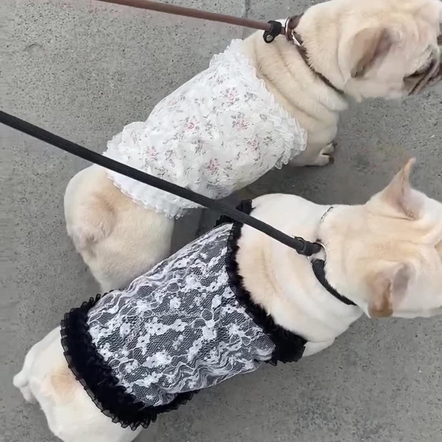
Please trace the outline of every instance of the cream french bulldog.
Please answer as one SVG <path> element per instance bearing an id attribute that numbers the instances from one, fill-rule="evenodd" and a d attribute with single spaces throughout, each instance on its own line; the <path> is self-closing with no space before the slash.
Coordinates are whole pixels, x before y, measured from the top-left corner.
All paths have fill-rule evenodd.
<path id="1" fill-rule="evenodd" d="M 213 198 L 221 198 L 251 183 L 271 169 L 286 164 L 324 166 L 330 161 L 340 113 L 346 109 L 349 101 L 379 97 L 397 99 L 417 93 L 440 79 L 442 74 L 439 44 L 442 4 L 439 0 L 334 0 L 313 6 L 303 14 L 296 27 L 296 43 L 280 36 L 271 44 L 265 44 L 260 31 L 243 41 L 233 43 L 225 53 L 214 57 L 209 68 L 184 85 L 157 105 L 146 122 L 132 123 L 110 141 L 105 155 Z M 169 255 L 175 219 L 197 206 L 93 165 L 79 173 L 69 183 L 65 197 L 65 214 L 68 234 L 103 290 L 125 287 L 129 282 Z"/>
<path id="2" fill-rule="evenodd" d="M 310 259 L 250 227 L 226 223 L 214 229 L 130 284 L 129 289 L 112 292 L 71 311 L 61 324 L 28 352 L 21 372 L 14 377 L 14 383 L 28 402 L 38 401 L 53 433 L 65 442 L 130 442 L 159 414 L 189 399 L 192 391 L 219 383 L 240 372 L 248 372 L 271 360 L 294 361 L 325 349 L 364 313 L 371 318 L 392 317 L 409 318 L 442 315 L 442 204 L 413 189 L 409 183 L 411 160 L 384 190 L 374 196 L 364 205 L 334 207 L 318 205 L 296 196 L 279 194 L 263 196 L 249 204 L 252 215 L 291 235 L 301 235 L 309 241 L 321 241 L 324 250 Z M 324 284 L 313 269 L 316 261 L 325 262 Z M 134 404 L 133 395 L 145 405 Z M 195 314 L 195 304 L 203 312 Z"/>

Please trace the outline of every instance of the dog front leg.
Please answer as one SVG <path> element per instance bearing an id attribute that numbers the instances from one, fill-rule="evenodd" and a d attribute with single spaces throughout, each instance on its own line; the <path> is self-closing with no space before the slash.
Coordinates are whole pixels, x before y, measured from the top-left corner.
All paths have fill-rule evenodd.
<path id="1" fill-rule="evenodd" d="M 327 341 L 319 342 L 309 342 L 306 344 L 304 353 L 303 357 L 306 357 L 311 356 L 322 351 L 330 346 L 334 343 L 335 339 L 334 338 Z"/>
<path id="2" fill-rule="evenodd" d="M 317 145 L 308 145 L 305 151 L 293 158 L 290 162 L 291 165 L 299 167 L 302 166 L 325 166 L 334 162 L 334 158 L 333 155 L 335 150 L 336 144 L 334 141 L 324 146 L 323 144 Z"/>

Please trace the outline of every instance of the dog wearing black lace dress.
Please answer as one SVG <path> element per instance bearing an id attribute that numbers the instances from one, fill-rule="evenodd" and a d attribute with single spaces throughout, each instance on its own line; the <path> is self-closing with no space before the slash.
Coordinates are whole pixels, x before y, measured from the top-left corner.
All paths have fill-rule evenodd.
<path id="1" fill-rule="evenodd" d="M 258 198 L 244 207 L 256 217 L 291 235 L 303 236 L 307 240 L 321 240 L 325 250 L 313 258 L 324 260 L 326 281 L 340 297 L 336 296 L 317 279 L 310 260 L 260 232 L 239 224 L 226 222 L 200 238 L 131 283 L 126 290 L 114 291 L 85 303 L 67 313 L 61 324 L 28 352 L 21 372 L 15 376 L 14 383 L 29 402 L 37 399 L 46 415 L 50 429 L 65 442 L 130 442 L 160 414 L 174 409 L 191 398 L 201 388 L 211 387 L 238 374 L 251 372 L 264 363 L 289 362 L 314 354 L 326 348 L 364 313 L 370 317 L 429 317 L 442 313 L 442 204 L 413 189 L 409 184 L 410 162 L 385 189 L 360 206 L 321 206 L 292 195 L 270 195 Z"/>

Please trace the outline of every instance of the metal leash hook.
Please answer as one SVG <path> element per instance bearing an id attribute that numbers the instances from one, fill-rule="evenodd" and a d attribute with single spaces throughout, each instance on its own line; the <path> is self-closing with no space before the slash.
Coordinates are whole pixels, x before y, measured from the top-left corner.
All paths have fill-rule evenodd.
<path id="1" fill-rule="evenodd" d="M 286 36 L 287 40 L 292 42 L 299 48 L 303 47 L 301 43 L 296 36 L 295 30 L 297 25 L 299 22 L 301 16 L 293 16 L 286 19 L 283 32 Z"/>

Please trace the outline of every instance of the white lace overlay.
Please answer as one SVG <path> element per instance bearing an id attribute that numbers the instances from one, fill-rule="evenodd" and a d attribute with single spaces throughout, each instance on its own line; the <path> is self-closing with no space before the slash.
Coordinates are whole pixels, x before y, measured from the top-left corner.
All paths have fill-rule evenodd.
<path id="1" fill-rule="evenodd" d="M 104 155 L 148 173 L 213 198 L 222 198 L 243 187 L 252 183 L 274 167 L 279 168 L 305 149 L 307 141 L 306 131 L 301 128 L 296 120 L 275 101 L 274 97 L 266 88 L 263 80 L 258 79 L 255 69 L 241 52 L 242 40 L 234 40 L 225 52 L 214 56 L 208 69 L 199 74 L 158 103 L 146 122 L 135 122 L 128 125 L 108 143 L 108 147 Z M 110 171 L 109 176 L 120 190 L 139 204 L 163 213 L 170 217 L 181 217 L 187 209 L 199 207 L 195 204 Z"/>
<path id="2" fill-rule="evenodd" d="M 158 265 L 146 274 L 138 278 L 124 291 L 114 291 L 106 295 L 88 313 L 89 332 L 97 349 L 121 384 L 140 401 L 152 406 L 169 404 L 178 394 L 210 387 L 236 375 L 256 370 L 263 362 L 271 359 L 275 346 L 271 340 L 246 312 L 229 286 L 226 264 L 227 242 L 232 225 L 226 224 L 209 232 Z"/>

